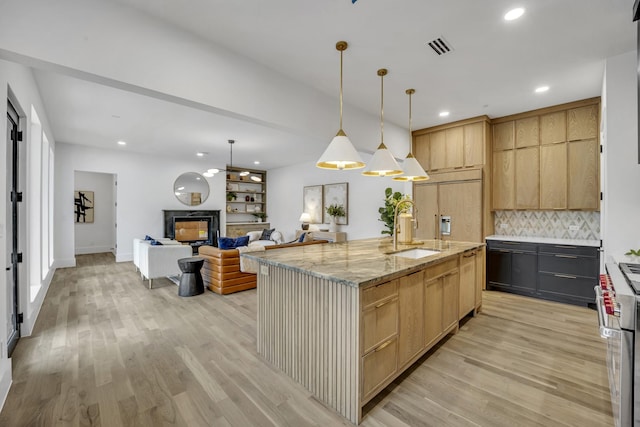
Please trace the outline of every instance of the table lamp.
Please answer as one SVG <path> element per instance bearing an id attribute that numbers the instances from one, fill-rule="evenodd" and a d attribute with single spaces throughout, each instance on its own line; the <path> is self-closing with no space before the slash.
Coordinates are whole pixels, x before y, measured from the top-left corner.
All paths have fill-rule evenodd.
<path id="1" fill-rule="evenodd" d="M 301 226 L 302 230 L 308 230 L 309 228 L 309 222 L 311 221 L 311 217 L 309 213 L 303 212 L 298 220 L 303 223 L 302 224 Z"/>

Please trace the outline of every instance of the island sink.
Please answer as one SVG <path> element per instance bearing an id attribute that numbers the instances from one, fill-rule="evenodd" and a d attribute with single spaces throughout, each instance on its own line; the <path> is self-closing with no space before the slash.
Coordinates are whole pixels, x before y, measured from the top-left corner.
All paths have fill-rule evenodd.
<path id="1" fill-rule="evenodd" d="M 437 251 L 418 248 L 415 248 L 392 254 L 394 256 L 406 258 L 413 259 L 418 259 L 438 254 L 441 252 Z"/>

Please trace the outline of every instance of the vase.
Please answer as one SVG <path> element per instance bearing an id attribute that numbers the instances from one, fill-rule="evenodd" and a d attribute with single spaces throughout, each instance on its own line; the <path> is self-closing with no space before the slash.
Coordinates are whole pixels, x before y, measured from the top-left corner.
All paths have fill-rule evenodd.
<path id="1" fill-rule="evenodd" d="M 329 228 L 329 232 L 336 232 L 337 230 L 337 226 L 335 217 L 331 216 L 330 219 Z"/>

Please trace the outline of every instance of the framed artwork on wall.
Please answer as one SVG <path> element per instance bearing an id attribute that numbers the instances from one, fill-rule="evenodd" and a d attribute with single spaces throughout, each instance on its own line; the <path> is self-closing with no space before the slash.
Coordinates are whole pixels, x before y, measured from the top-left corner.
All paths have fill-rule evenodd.
<path id="1" fill-rule="evenodd" d="M 317 185 L 315 186 L 307 186 L 303 188 L 303 212 L 309 213 L 311 219 L 309 222 L 313 224 L 319 224 L 323 222 L 323 185 Z"/>
<path id="2" fill-rule="evenodd" d="M 78 190 L 74 192 L 74 211 L 75 223 L 94 223 L 94 192 L 92 191 Z"/>
<path id="3" fill-rule="evenodd" d="M 330 217 L 326 212 L 326 208 L 330 205 L 335 204 L 344 206 L 345 216 L 336 218 L 336 224 L 344 225 L 348 224 L 348 183 L 338 183 L 334 184 L 327 184 L 323 186 L 323 206 L 322 210 L 323 214 L 323 223 L 330 223 Z"/>

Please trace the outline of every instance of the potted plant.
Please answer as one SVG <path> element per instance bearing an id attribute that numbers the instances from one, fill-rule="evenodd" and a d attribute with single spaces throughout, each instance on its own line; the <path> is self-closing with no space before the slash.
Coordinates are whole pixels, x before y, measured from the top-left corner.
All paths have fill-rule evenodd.
<path id="1" fill-rule="evenodd" d="M 237 197 L 237 193 L 234 191 L 228 191 L 226 197 L 228 202 L 229 201 L 235 201 Z"/>
<path id="2" fill-rule="evenodd" d="M 267 214 L 263 212 L 255 212 L 251 214 L 257 218 L 257 222 L 262 222 L 267 218 Z"/>
<path id="3" fill-rule="evenodd" d="M 329 226 L 329 232 L 335 232 L 337 228 L 336 223 L 336 217 L 342 217 L 347 216 L 343 205 L 335 204 L 331 204 L 326 208 L 326 212 L 331 218 Z"/>
<path id="4" fill-rule="evenodd" d="M 394 232 L 394 212 L 398 203 L 403 200 L 409 200 L 410 197 L 399 192 L 395 192 L 390 188 L 385 188 L 385 205 L 379 208 L 380 217 L 379 220 L 385 224 L 385 229 L 381 230 L 381 234 L 387 234 L 392 236 Z M 406 204 L 400 208 L 398 213 L 402 213 L 407 212 L 410 207 L 409 204 Z"/>

